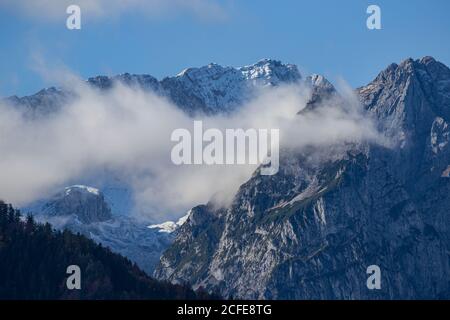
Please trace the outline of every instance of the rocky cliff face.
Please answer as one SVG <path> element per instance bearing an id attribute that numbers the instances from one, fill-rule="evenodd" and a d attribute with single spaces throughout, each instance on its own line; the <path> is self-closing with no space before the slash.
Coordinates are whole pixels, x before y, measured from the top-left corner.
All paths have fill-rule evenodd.
<path id="1" fill-rule="evenodd" d="M 43 208 L 43 213 L 49 216 L 57 217 L 73 216 L 84 224 L 105 221 L 112 218 L 110 207 L 106 203 L 103 196 L 98 189 L 82 185 L 73 185 L 75 186 L 66 187 L 64 191 L 55 195 L 52 200 L 45 204 Z"/>
<path id="2" fill-rule="evenodd" d="M 191 282 L 195 287 L 218 288 L 223 295 L 251 299 L 400 299 L 450 297 L 450 178 L 449 116 L 450 108 L 450 69 L 429 57 L 417 60 L 408 59 L 399 65 L 393 64 L 381 73 L 373 82 L 357 91 L 368 117 L 374 117 L 390 143 L 388 147 L 370 143 L 349 144 L 294 153 L 284 152 L 280 161 L 280 172 L 274 176 L 260 176 L 257 171 L 250 180 L 240 187 L 231 206 L 219 209 L 210 204 L 194 207 L 188 220 L 180 229 L 174 244 L 165 252 L 155 273 L 158 278 L 178 282 Z M 368 290 L 366 268 L 371 265 L 378 265 L 381 270 L 381 290 Z M 302 112 L 309 112 L 314 109 L 316 103 L 311 103 Z M 311 99 L 320 102 L 321 90 Z"/>

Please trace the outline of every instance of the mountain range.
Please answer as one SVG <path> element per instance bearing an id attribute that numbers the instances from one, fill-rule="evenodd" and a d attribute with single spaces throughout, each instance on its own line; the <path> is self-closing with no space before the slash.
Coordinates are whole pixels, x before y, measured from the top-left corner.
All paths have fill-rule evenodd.
<path id="1" fill-rule="evenodd" d="M 195 206 L 180 223 L 168 222 L 148 228 L 125 215 L 118 216 L 111 213 L 115 199 L 91 187 L 73 185 L 42 203 L 38 215 L 56 224 L 64 217 L 61 227 L 76 230 L 128 257 L 159 279 L 219 292 L 222 296 L 250 299 L 411 299 L 450 298 L 450 126 L 450 69 L 430 56 L 418 60 L 408 59 L 398 64 L 391 64 L 369 84 L 355 90 L 365 116 L 374 119 L 388 145 L 362 141 L 281 153 L 279 172 L 273 176 L 262 176 L 256 171 L 248 181 L 241 185 L 229 206 L 219 208 L 212 203 Z M 340 97 L 340 93 L 321 75 L 302 77 L 296 66 L 272 60 L 263 60 L 253 65 L 239 68 L 224 67 L 214 64 L 199 68 L 189 68 L 175 76 L 159 80 L 149 75 L 124 74 L 112 77 L 101 76 L 88 79 L 86 83 L 100 90 L 108 90 L 117 82 L 151 91 L 168 98 L 189 116 L 223 114 L 232 114 L 244 102 L 249 100 L 266 87 L 301 83 L 311 87 L 311 96 L 299 113 L 299 117 L 313 113 L 331 98 Z M 64 106 L 75 95 L 66 89 L 49 88 L 27 97 L 11 97 L 7 100 L 29 117 L 44 117 Z M 380 290 L 369 290 L 366 284 L 369 265 L 379 265 L 382 277 Z"/>
<path id="2" fill-rule="evenodd" d="M 347 143 L 335 149 L 312 148 L 302 152 L 284 153 L 280 161 L 280 172 L 273 176 L 255 175 L 240 187 L 230 207 L 218 208 L 211 204 L 201 205 L 192 209 L 190 217 L 180 229 L 174 242 L 164 254 L 155 274 L 158 278 L 178 282 L 188 282 L 196 287 L 217 288 L 223 296 L 251 299 L 425 299 L 450 297 L 449 233 L 450 211 L 450 149 L 448 144 L 450 135 L 450 69 L 430 56 L 418 60 L 408 59 L 399 64 L 393 64 L 379 74 L 373 82 L 355 90 L 369 118 L 374 116 L 383 135 L 393 144 L 389 147 L 371 143 Z M 367 268 L 372 265 L 380 266 L 381 273 L 381 290 L 371 290 L 366 286 Z M 332 90 L 327 84 L 327 90 L 318 90 L 302 113 L 313 112 Z M 324 152 L 333 156 L 323 157 Z"/>
<path id="3" fill-rule="evenodd" d="M 259 88 L 267 86 L 277 86 L 281 84 L 294 83 L 300 80 L 301 76 L 296 66 L 291 64 L 283 64 L 279 61 L 268 59 L 264 59 L 252 65 L 238 68 L 230 67 L 225 67 L 212 63 L 202 67 L 185 69 L 176 76 L 164 78 L 160 81 L 148 74 L 132 74 L 126 73 L 115 76 L 98 76 L 87 79 L 86 83 L 94 88 L 105 90 L 111 89 L 118 82 L 125 85 L 135 87 L 167 97 L 181 109 L 191 116 L 202 114 L 210 115 L 220 113 L 230 113 L 247 100 L 251 99 Z M 50 87 L 42 90 L 33 95 L 22 97 L 12 96 L 7 98 L 8 102 L 23 110 L 27 116 L 32 117 L 44 116 L 56 111 L 76 95 L 70 89 Z"/>
<path id="4" fill-rule="evenodd" d="M 150 223 L 146 221 L 139 221 L 128 214 L 132 209 L 132 197 L 130 187 L 118 179 L 113 172 L 98 172 L 99 182 L 95 178 L 89 179 L 103 188 L 94 187 L 81 184 L 68 186 L 48 199 L 41 199 L 22 209 L 35 215 L 39 222 L 49 222 L 59 229 L 68 229 L 74 232 L 78 232 L 96 241 L 129 258 L 149 274 L 152 274 L 163 252 L 172 242 L 178 228 L 186 219 L 189 214 L 183 213 L 178 222 L 168 221 L 157 223 Z M 203 67 L 186 69 L 174 77 L 168 77 L 159 81 L 150 75 L 123 74 L 111 77 L 99 76 L 87 79 L 86 83 L 93 88 L 103 91 L 111 90 L 117 83 L 154 93 L 168 98 L 189 116 L 199 115 L 208 116 L 220 113 L 228 114 L 258 94 L 258 90 L 283 84 L 290 84 L 301 80 L 301 76 L 296 66 L 273 60 L 265 59 L 253 65 L 239 68 L 223 67 L 213 63 Z M 58 111 L 76 97 L 76 93 L 66 88 L 51 87 L 40 91 L 34 95 L 22 97 L 13 96 L 6 99 L 12 105 L 23 112 L 25 117 L 31 119 L 46 117 Z"/>

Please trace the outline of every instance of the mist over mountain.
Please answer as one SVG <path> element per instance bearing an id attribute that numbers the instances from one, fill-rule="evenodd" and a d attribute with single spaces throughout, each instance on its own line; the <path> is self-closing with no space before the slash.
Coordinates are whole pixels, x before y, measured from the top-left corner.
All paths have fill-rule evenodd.
<path id="1" fill-rule="evenodd" d="M 314 147 L 302 152 L 283 153 L 279 173 L 274 176 L 255 175 L 241 186 L 231 205 L 218 209 L 210 204 L 195 207 L 186 223 L 181 228 L 172 246 L 165 252 L 155 273 L 158 278 L 178 282 L 188 281 L 196 287 L 218 288 L 223 295 L 251 299 L 425 299 L 450 297 L 449 234 L 450 208 L 449 151 L 450 69 L 429 56 L 418 60 L 407 59 L 400 64 L 392 64 L 371 83 L 356 90 L 369 118 L 374 117 L 386 138 L 393 144 L 389 147 L 366 142 L 337 144 L 331 148 Z M 371 265 L 377 265 L 381 268 L 382 280 L 381 290 L 369 290 L 366 285 L 366 268 Z M 316 103 L 310 103 L 302 115 L 320 108 L 320 98 L 315 96 Z"/>
<path id="2" fill-rule="evenodd" d="M 132 74 L 126 73 L 110 77 L 106 76 L 97 76 L 86 79 L 86 83 L 94 88 L 105 90 L 113 89 L 118 83 L 167 97 L 181 109 L 190 115 L 208 115 L 231 112 L 253 97 L 261 87 L 295 83 L 302 79 L 297 66 L 290 64 L 284 64 L 276 60 L 264 59 L 254 64 L 238 68 L 230 67 L 223 67 L 214 63 L 198 68 L 187 68 L 175 76 L 165 78 L 160 81 L 149 74 Z M 76 93 L 68 88 L 58 88 L 53 87 L 44 89 L 33 95 L 21 97 L 14 96 L 8 97 L 7 101 L 25 110 L 25 114 L 31 117 L 44 116 L 56 111 L 65 104 L 76 97 Z"/>
<path id="3" fill-rule="evenodd" d="M 105 192 L 105 196 L 109 199 L 109 190 L 120 189 L 124 192 L 132 190 L 135 202 L 143 202 L 139 209 L 144 214 L 160 221 L 171 212 L 172 216 L 180 215 L 196 203 L 208 200 L 214 192 L 223 189 L 235 190 L 242 181 L 242 176 L 249 175 L 254 168 L 242 168 L 225 171 L 229 179 L 214 185 L 206 183 L 210 176 L 224 176 L 224 170 L 217 168 L 197 169 L 192 173 L 184 168 L 174 167 L 170 160 L 170 133 L 176 128 L 192 126 L 192 115 L 209 119 L 211 126 L 252 125 L 252 109 L 260 109 L 263 114 L 271 106 L 267 105 L 245 107 L 260 96 L 261 92 L 286 84 L 294 83 L 301 78 L 296 67 L 271 60 L 263 60 L 254 65 L 240 68 L 223 67 L 213 64 L 200 68 L 189 68 L 178 75 L 159 81 L 149 75 L 135 75 L 125 74 L 112 77 L 99 76 L 58 88 L 49 88 L 27 97 L 11 97 L 3 101 L 1 123 L 8 123 L 2 148 L 9 151 L 10 157 L 3 160 L 0 166 L 10 170 L 2 170 L 4 179 L 16 182 L 2 189 L 0 183 L 0 195 L 23 206 L 43 197 L 48 197 L 69 184 L 96 185 Z M 182 190 L 187 191 L 186 185 L 195 176 L 196 180 L 203 176 L 203 184 L 180 197 L 175 195 Z M 122 210 L 131 210 L 130 205 L 111 203 L 113 209 L 118 206 Z M 165 198 L 172 207 L 161 206 L 160 198 Z M 222 114 L 230 114 L 236 108 L 234 118 L 226 119 Z M 242 109 L 249 109 L 246 114 L 235 114 Z M 34 176 L 33 180 L 29 182 L 28 176 Z M 116 193 L 112 198 L 119 198 Z M 112 189 L 111 181 L 116 187 Z"/>
<path id="4" fill-rule="evenodd" d="M 58 229 L 68 229 L 74 232 L 78 232 L 96 241 L 129 258 L 149 274 L 153 273 L 155 267 L 162 253 L 173 240 L 176 229 L 183 223 L 183 219 L 177 222 L 156 220 L 150 227 L 151 220 L 131 216 L 132 204 L 123 204 L 132 200 L 132 189 L 118 177 L 117 172 L 100 168 L 88 177 L 80 179 L 83 183 L 87 180 L 95 185 L 99 185 L 102 190 L 84 185 L 74 185 L 66 187 L 26 206 L 25 211 L 34 213 L 39 221 L 49 222 Z M 114 92 L 117 86 L 123 86 L 169 98 L 171 102 L 178 101 L 177 106 L 190 117 L 195 114 L 204 116 L 218 114 L 230 113 L 236 108 L 260 94 L 258 90 L 299 81 L 301 77 L 296 67 L 271 60 L 262 60 L 254 65 L 240 68 L 223 67 L 213 64 L 204 67 L 186 69 L 176 76 L 165 78 L 160 82 L 149 75 L 136 75 L 124 74 L 112 77 L 100 76 L 87 79 L 86 84 L 95 90 L 94 94 Z M 16 108 L 27 121 L 40 123 L 46 119 L 62 113 L 75 101 L 79 98 L 80 91 L 63 88 L 47 88 L 30 97 L 11 97 L 6 100 Z M 92 133 L 101 135 L 101 130 Z"/>
<path id="5" fill-rule="evenodd" d="M 5 139 L 0 144 L 10 155 L 0 161 L 1 181 L 16 181 L 0 189 L 0 196 L 27 203 L 48 197 L 40 211 L 44 221 L 80 232 L 128 257 L 150 272 L 160 279 L 219 291 L 223 296 L 251 299 L 391 299 L 448 298 L 450 294 L 449 246 L 450 128 L 450 69 L 429 56 L 418 60 L 409 59 L 389 66 L 368 85 L 354 90 L 335 87 L 321 75 L 301 76 L 296 66 L 272 60 L 263 60 L 251 66 L 234 68 L 215 65 L 187 69 L 175 76 L 159 80 L 149 75 L 124 74 L 112 77 L 94 76 L 75 88 L 48 88 L 28 97 L 9 97 L 0 121 L 12 124 L 10 132 L 22 132 L 24 139 L 12 142 Z M 275 176 L 261 176 L 257 166 L 238 168 L 176 168 L 167 164 L 170 145 L 162 139 L 175 128 L 188 127 L 199 117 L 210 127 L 274 127 L 282 129 L 280 170 Z M 149 217 L 153 228 L 130 217 L 130 212 L 111 212 L 111 208 L 125 208 L 122 193 L 104 194 L 80 185 L 88 178 L 94 180 L 105 172 L 122 180 L 120 190 L 133 193 L 132 200 L 139 205 L 139 214 Z M 366 268 L 378 264 L 382 273 L 382 289 L 373 291 L 366 287 Z M 35 163 L 40 175 L 22 175 L 34 183 L 24 184 L 17 173 L 35 173 Z M 167 220 L 183 216 L 193 206 L 181 225 Z M 53 147 L 39 150 L 41 140 Z M 38 134 L 32 140 L 27 138 L 37 128 Z M 101 190 L 111 188 L 93 183 Z"/>

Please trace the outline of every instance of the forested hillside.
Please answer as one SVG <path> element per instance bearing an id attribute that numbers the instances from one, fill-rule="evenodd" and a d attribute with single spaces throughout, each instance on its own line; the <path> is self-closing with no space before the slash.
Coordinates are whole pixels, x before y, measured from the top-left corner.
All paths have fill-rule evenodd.
<path id="1" fill-rule="evenodd" d="M 53 230 L 50 224 L 37 224 L 31 216 L 23 218 L 19 211 L 0 201 L 0 299 L 191 299 L 206 298 L 206 294 L 193 292 L 189 287 L 174 285 L 152 279 L 124 257 L 113 253 L 108 249 L 97 244 L 83 236 L 66 231 L 62 232 Z M 80 267 L 81 273 L 81 290 L 68 290 L 66 283 L 69 276 L 66 272 L 69 265 L 76 265 Z"/>

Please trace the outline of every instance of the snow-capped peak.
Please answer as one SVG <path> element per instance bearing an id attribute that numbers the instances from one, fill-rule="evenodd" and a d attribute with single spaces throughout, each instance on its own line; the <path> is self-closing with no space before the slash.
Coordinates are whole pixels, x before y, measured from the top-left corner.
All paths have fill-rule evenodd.
<path id="1" fill-rule="evenodd" d="M 296 65 L 290 64 L 284 64 L 279 61 L 270 59 L 263 59 L 252 65 L 242 67 L 238 69 L 247 80 L 256 80 L 261 79 L 267 84 L 275 85 L 281 82 L 294 82 L 300 80 L 301 76 Z"/>
<path id="2" fill-rule="evenodd" d="M 61 192 L 57 193 L 51 198 L 46 201 L 38 211 L 41 215 L 49 217 L 67 217 L 71 216 L 82 224 L 90 224 L 95 222 L 106 221 L 112 218 L 111 210 L 109 206 L 106 202 L 102 193 L 99 189 L 84 185 L 73 185 L 65 188 Z"/>

